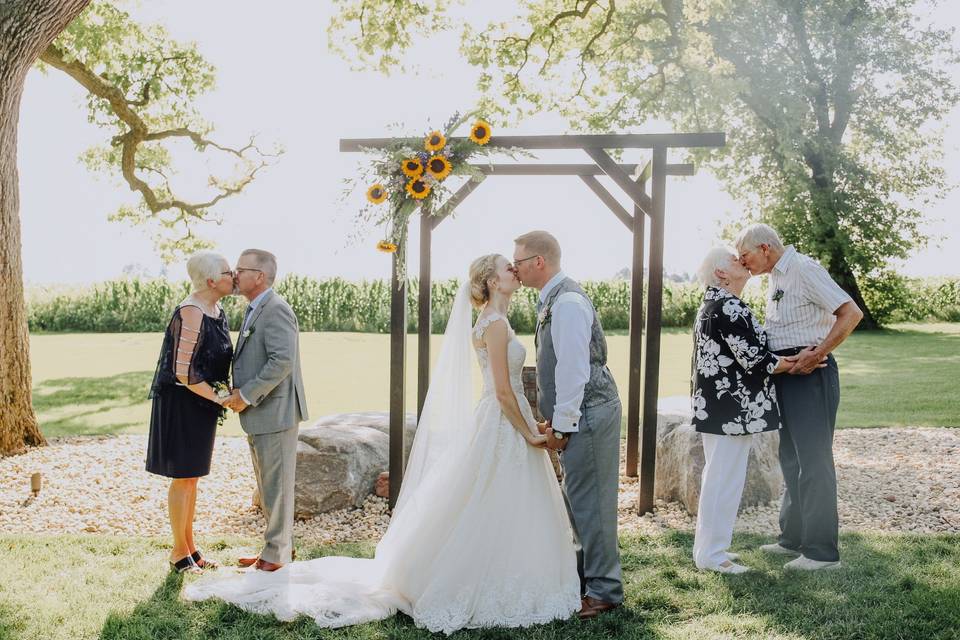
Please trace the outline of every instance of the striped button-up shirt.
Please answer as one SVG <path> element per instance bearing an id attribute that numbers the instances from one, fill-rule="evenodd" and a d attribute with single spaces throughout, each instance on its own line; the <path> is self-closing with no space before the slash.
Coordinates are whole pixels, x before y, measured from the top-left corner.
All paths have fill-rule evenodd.
<path id="1" fill-rule="evenodd" d="M 768 286 L 765 326 L 768 336 L 770 349 L 775 351 L 792 348 L 819 345 L 829 333 L 836 319 L 833 312 L 852 299 L 829 275 L 821 265 L 810 257 L 799 253 L 790 244 L 771 271 Z"/>

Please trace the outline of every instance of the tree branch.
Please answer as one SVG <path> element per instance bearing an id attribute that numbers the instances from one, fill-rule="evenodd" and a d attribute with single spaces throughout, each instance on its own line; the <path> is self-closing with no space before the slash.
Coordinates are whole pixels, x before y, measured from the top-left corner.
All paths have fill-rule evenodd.
<path id="1" fill-rule="evenodd" d="M 82 85 L 89 93 L 106 101 L 114 114 L 127 128 L 126 132 L 112 138 L 112 145 L 121 147 L 121 173 L 131 190 L 139 192 L 152 215 L 173 209 L 180 212 L 173 222 L 182 221 L 186 226 L 187 237 L 191 236 L 190 221 L 207 221 L 206 211 L 224 199 L 240 193 L 268 163 L 265 158 L 278 156 L 264 152 L 256 146 L 253 136 L 245 146 L 236 149 L 221 145 L 186 126 L 153 132 L 135 109 L 149 103 L 150 96 L 149 87 L 152 81 L 157 78 L 164 63 L 175 58 L 166 58 L 158 62 L 150 78 L 145 81 L 140 100 L 134 101 L 128 100 L 122 91 L 91 70 L 79 60 L 68 60 L 63 51 L 51 43 L 40 57 L 43 62 L 64 72 Z M 154 167 L 141 167 L 137 161 L 137 153 L 142 143 L 162 140 L 176 137 L 189 138 L 203 152 L 208 146 L 234 156 L 248 164 L 245 174 L 231 185 L 212 177 L 209 183 L 219 192 L 206 202 L 189 202 L 175 197 L 163 172 Z M 150 184 L 138 176 L 137 169 L 147 170 L 164 176 L 164 189 L 171 192 L 169 197 L 161 197 Z M 247 155 L 251 150 L 257 154 L 259 161 L 255 162 Z"/>

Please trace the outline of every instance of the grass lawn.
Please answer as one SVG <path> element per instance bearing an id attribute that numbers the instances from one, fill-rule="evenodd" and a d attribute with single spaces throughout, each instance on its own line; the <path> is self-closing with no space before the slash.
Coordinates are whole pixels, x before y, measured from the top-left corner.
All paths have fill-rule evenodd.
<path id="1" fill-rule="evenodd" d="M 146 433 L 150 406 L 145 397 L 163 336 L 152 334 L 45 334 L 31 336 L 35 404 L 44 433 L 49 436 L 112 433 Z M 839 418 L 840 427 L 889 426 L 960 426 L 960 410 L 955 400 L 958 388 L 954 377 L 960 363 L 960 324 L 933 324 L 925 325 L 900 325 L 881 332 L 855 334 L 838 351 L 843 392 Z M 342 333 L 304 333 L 301 337 L 301 352 L 309 408 L 313 418 L 330 413 L 365 410 L 387 410 L 389 389 L 389 335 Z M 688 394 L 691 341 L 688 330 L 667 330 L 663 336 L 660 378 L 660 397 Z M 628 336 L 615 334 L 608 337 L 610 366 L 623 394 L 627 390 Z M 408 340 L 407 407 L 416 410 L 416 335 Z M 241 435 L 238 419 L 232 415 L 221 432 L 225 435 Z M 528 350 L 528 364 L 533 364 L 533 336 L 520 336 Z M 435 359 L 439 352 L 442 336 L 434 336 L 431 352 Z"/>
<path id="2" fill-rule="evenodd" d="M 467 630 L 456 635 L 463 638 L 574 639 L 631 638 L 808 640 L 832 638 L 945 640 L 960 635 L 960 540 L 957 536 L 845 535 L 842 539 L 844 567 L 833 572 L 810 575 L 786 574 L 781 567 L 783 560 L 762 555 L 753 549 L 764 540 L 756 536 L 736 536 L 733 548 L 744 551 L 743 561 L 757 570 L 742 577 L 696 572 L 690 560 L 691 534 L 668 533 L 654 537 L 622 537 L 621 544 L 627 607 L 585 623 L 573 619 L 523 630 Z M 283 624 L 270 617 L 249 614 L 219 602 L 187 603 L 178 598 L 183 578 L 166 572 L 167 540 L 67 536 L 26 539 L 0 536 L 0 558 L 5 570 L 0 586 L 0 640 L 138 640 L 212 638 L 238 640 L 299 640 L 311 638 L 406 639 L 429 637 L 405 616 L 336 631 L 320 631 L 309 618 Z M 301 557 L 310 558 L 331 554 L 370 555 L 371 544 L 300 548 Z M 242 547 L 254 541 L 229 539 L 206 545 L 214 556 L 227 561 L 235 559 Z"/>

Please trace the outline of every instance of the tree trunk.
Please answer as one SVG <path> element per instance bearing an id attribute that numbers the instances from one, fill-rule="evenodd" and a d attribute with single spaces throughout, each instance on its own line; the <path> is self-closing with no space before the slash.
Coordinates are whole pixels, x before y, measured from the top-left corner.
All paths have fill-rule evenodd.
<path id="1" fill-rule="evenodd" d="M 877 330 L 879 326 L 863 298 L 854 274 L 848 264 L 842 252 L 836 252 L 831 258 L 828 272 L 841 288 L 848 293 L 864 314 L 861 322 L 857 325 L 856 330 Z"/>
<path id="2" fill-rule="evenodd" d="M 17 161 L 17 131 L 20 102 L 26 74 L 39 55 L 85 7 L 89 0 L 17 0 L 0 3 L 0 284 L 0 408 L 0 456 L 22 451 L 25 447 L 45 444 L 32 407 L 32 384 L 29 351 L 29 337 L 26 318 L 22 270 Z"/>

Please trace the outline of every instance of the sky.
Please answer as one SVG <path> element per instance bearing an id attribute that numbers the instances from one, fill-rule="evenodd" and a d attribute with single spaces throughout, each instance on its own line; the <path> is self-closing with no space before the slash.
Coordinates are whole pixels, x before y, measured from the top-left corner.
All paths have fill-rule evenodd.
<path id="1" fill-rule="evenodd" d="M 223 144 L 241 146 L 253 132 L 261 143 L 282 145 L 286 152 L 240 195 L 218 206 L 225 223 L 199 229 L 232 263 L 245 247 L 265 248 L 277 254 L 281 272 L 359 280 L 390 276 L 390 257 L 374 250 L 380 235 L 373 229 L 358 242 L 353 239 L 361 194 L 345 206 L 339 202 L 344 178 L 355 176 L 363 154 L 339 153 L 338 139 L 420 134 L 445 122 L 453 112 L 468 110 L 476 101 L 476 71 L 459 57 L 456 36 L 439 35 L 416 44 L 416 59 L 442 62 L 388 76 L 351 70 L 348 63 L 327 50 L 326 35 L 330 3 L 156 0 L 126 7 L 139 22 L 163 24 L 174 39 L 197 42 L 201 53 L 217 68 L 217 88 L 198 102 L 201 113 L 217 127 L 211 137 Z M 87 122 L 83 88 L 60 72 L 31 70 L 27 78 L 20 114 L 18 162 L 20 184 L 24 277 L 28 285 L 83 284 L 115 278 L 130 270 L 143 274 L 186 278 L 183 263 L 163 267 L 146 230 L 107 220 L 119 206 L 136 203 L 136 196 L 117 179 L 90 172 L 78 159 L 81 153 L 111 135 Z M 547 229 L 557 236 L 564 251 L 564 269 L 580 279 L 607 279 L 631 264 L 631 237 L 623 225 L 578 179 L 571 177 L 501 177 L 488 179 L 434 233 L 432 262 L 434 278 L 463 277 L 472 257 L 490 252 L 513 253 L 512 238 L 530 229 Z M 695 177 L 668 177 L 664 267 L 669 273 L 693 273 L 724 225 L 744 214 L 707 169 L 699 168 Z M 943 239 L 898 266 L 903 273 L 917 276 L 960 275 L 960 237 L 954 215 L 960 205 L 960 189 L 927 209 L 928 232 Z M 950 182 L 960 185 L 960 109 L 954 109 L 945 122 L 945 162 Z M 555 114 L 542 114 L 494 135 L 568 133 L 569 124 Z M 175 179 L 189 186 L 206 175 L 191 149 L 184 145 L 173 151 L 185 170 Z M 537 162 L 590 162 L 581 151 L 539 152 Z M 960 11 L 946 2 L 933 16 L 942 25 L 960 25 Z M 470 2 L 465 12 L 479 21 L 489 19 L 492 3 Z M 652 123 L 629 133 L 669 132 L 662 124 Z M 647 158 L 639 149 L 623 160 L 642 163 Z M 411 231 L 411 252 L 418 251 L 416 223 Z M 628 200 L 608 181 L 606 186 L 627 206 Z M 507 11 L 512 4 L 498 0 L 496 7 Z"/>

